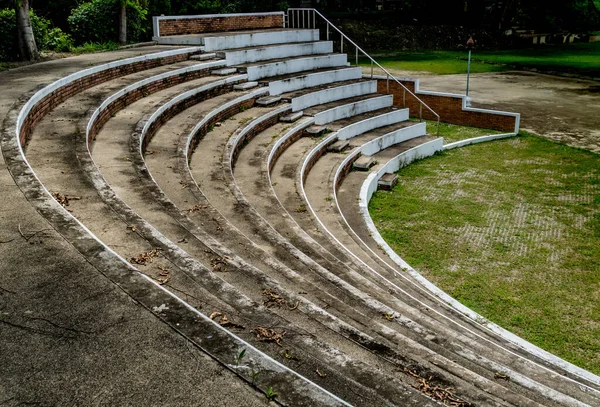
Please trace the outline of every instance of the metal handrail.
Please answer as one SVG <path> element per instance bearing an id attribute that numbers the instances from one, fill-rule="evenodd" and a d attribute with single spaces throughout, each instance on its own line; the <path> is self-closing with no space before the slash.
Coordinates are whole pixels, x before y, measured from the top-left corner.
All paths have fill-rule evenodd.
<path id="1" fill-rule="evenodd" d="M 344 38 L 356 49 L 356 65 L 358 66 L 359 51 L 371 61 L 371 78 L 373 78 L 373 70 L 375 65 L 385 73 L 387 77 L 386 82 L 387 91 L 389 94 L 389 84 L 390 78 L 403 88 L 403 104 L 406 105 L 406 94 L 407 92 L 419 102 L 419 117 L 422 121 L 422 114 L 423 106 L 431 112 L 437 119 L 437 132 L 439 136 L 440 119 L 439 115 L 388 71 L 332 23 L 322 14 L 317 10 L 313 8 L 289 8 L 287 12 L 286 27 L 291 28 L 311 28 L 316 29 L 316 16 L 318 15 L 321 19 L 327 23 L 326 29 L 327 37 L 329 41 L 329 28 L 330 26 L 341 35 L 341 51 L 343 54 Z"/>

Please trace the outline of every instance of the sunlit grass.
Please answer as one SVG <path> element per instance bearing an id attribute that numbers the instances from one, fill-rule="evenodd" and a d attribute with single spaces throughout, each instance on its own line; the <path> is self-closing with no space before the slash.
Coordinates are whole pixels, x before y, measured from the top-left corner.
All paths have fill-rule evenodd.
<path id="1" fill-rule="evenodd" d="M 399 172 L 399 184 L 390 192 L 377 192 L 370 204 L 370 213 L 385 240 L 411 265 L 451 295 L 487 318 L 539 346 L 596 374 L 600 373 L 600 238 L 600 156 L 529 135 L 481 144 L 449 151 L 410 165 Z"/>
<path id="2" fill-rule="evenodd" d="M 503 71 L 522 67 L 537 68 L 542 70 L 578 73 L 593 76 L 600 76 L 600 43 L 578 43 L 580 44 L 556 45 L 544 45 L 526 49 L 494 51 L 473 50 L 472 57 L 471 72 L 478 73 Z M 467 50 L 459 51 L 400 51 L 386 54 L 375 58 L 381 65 L 387 69 L 430 72 L 436 74 L 452 74 L 465 73 L 467 69 Z M 365 59 L 360 61 L 364 67 L 370 66 Z"/>

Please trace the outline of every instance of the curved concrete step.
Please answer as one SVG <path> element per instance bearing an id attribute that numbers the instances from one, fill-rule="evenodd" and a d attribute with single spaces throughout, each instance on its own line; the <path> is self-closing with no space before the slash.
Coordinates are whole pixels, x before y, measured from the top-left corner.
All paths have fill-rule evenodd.
<path id="1" fill-rule="evenodd" d="M 314 42 L 300 43 L 282 44 L 237 50 L 221 51 L 216 53 L 218 57 L 224 59 L 229 66 L 245 64 L 284 58 L 297 57 L 309 55 L 329 54 L 333 52 L 333 42 L 329 41 L 316 41 Z"/>
<path id="2" fill-rule="evenodd" d="M 266 46 L 267 45 L 297 43 L 319 41 L 319 30 L 295 29 L 278 29 L 276 30 L 262 30 L 258 31 L 221 33 L 217 35 L 213 34 L 208 34 L 194 37 L 201 38 L 204 51 L 210 52 L 241 48 Z"/>
<path id="3" fill-rule="evenodd" d="M 240 71 L 245 71 L 248 75 L 248 80 L 253 81 L 259 80 L 264 78 L 273 77 L 294 73 L 309 71 L 317 69 L 347 66 L 347 56 L 344 54 L 331 54 L 329 55 L 322 55 L 301 57 L 288 59 L 284 59 L 274 62 L 269 62 L 261 64 L 256 64 L 243 67 L 239 67 Z"/>
<path id="4" fill-rule="evenodd" d="M 264 373 L 263 379 L 258 379 L 255 384 L 266 391 L 266 386 L 276 378 L 279 384 L 289 380 L 289 393 L 282 396 L 282 400 L 302 400 L 303 405 L 325 402 L 329 405 L 343 405 L 342 401 L 319 387 L 292 372 L 273 360 L 263 357 L 256 349 L 220 327 L 208 318 L 197 312 L 187 303 L 143 277 L 121 257 L 111 250 L 53 199 L 37 178 L 22 155 L 17 136 L 21 134 L 21 127 L 24 122 L 16 116 L 20 113 L 21 118 L 25 117 L 28 105 L 19 104 L 12 110 L 5 125 L 13 131 L 3 131 L 2 148 L 13 175 L 19 174 L 17 178 L 29 201 L 93 264 L 110 277 L 112 281 L 127 291 L 156 315 L 203 348 L 213 350 L 213 356 L 240 375 L 244 374 L 251 367 Z M 83 181 L 81 172 L 74 172 L 52 181 L 56 186 L 72 174 L 68 180 L 76 185 L 64 184 L 70 188 L 76 187 L 89 188 Z M 71 166 L 76 164 L 65 151 L 48 150 L 56 154 L 41 165 L 59 166 L 62 160 L 66 164 L 69 159 Z M 248 358 L 244 364 L 236 368 L 232 363 L 241 349 L 246 349 Z M 38 117 L 38 124 L 43 125 L 45 121 L 52 123 L 52 116 L 57 121 L 59 114 L 56 109 L 50 112 L 50 116 Z M 68 140 L 67 146 L 71 146 L 72 132 L 66 136 L 57 132 L 55 141 Z M 79 97 L 76 101 L 69 100 L 58 108 L 68 105 L 72 107 L 86 100 L 85 96 Z M 58 88 L 49 87 L 38 93 L 35 97 L 49 93 Z M 131 242 L 129 248 L 136 250 L 135 242 Z M 211 345 L 216 339 L 218 348 Z M 80 109 L 75 109 L 77 115 L 81 115 Z M 36 126 L 32 132 L 38 131 Z M 34 134 L 33 140 L 38 141 Z"/>
<path id="5" fill-rule="evenodd" d="M 130 214 L 129 216 L 129 220 L 127 220 L 131 223 L 134 223 L 140 227 L 140 230 L 143 230 L 140 225 L 142 221 L 141 219 L 134 220 Z M 113 137 L 116 132 L 117 134 L 117 129 L 113 129 L 115 130 L 109 131 L 109 134 L 113 135 Z M 152 214 L 152 209 L 148 209 L 148 210 L 144 212 L 147 214 Z M 119 172 L 120 176 L 124 173 L 122 168 Z M 138 200 L 138 204 L 145 201 L 144 199 L 140 199 L 142 200 Z M 119 209 L 117 206 L 115 209 L 117 212 Z M 110 156 L 114 156 L 116 154 L 110 154 Z M 98 179 L 94 184 L 98 184 Z M 115 199 L 114 195 L 111 199 Z M 154 235 L 157 233 L 155 232 L 152 234 Z M 102 151 L 97 154 L 101 154 Z M 103 152 L 106 153 L 106 151 Z"/>
<path id="6" fill-rule="evenodd" d="M 304 75 L 290 77 L 285 79 L 275 80 L 268 82 L 269 92 L 272 95 L 278 95 L 303 89 L 308 88 L 325 85 L 338 82 L 361 79 L 362 77 L 362 69 L 358 67 L 347 68 L 343 68 L 324 71 L 322 72 L 308 73 Z"/>

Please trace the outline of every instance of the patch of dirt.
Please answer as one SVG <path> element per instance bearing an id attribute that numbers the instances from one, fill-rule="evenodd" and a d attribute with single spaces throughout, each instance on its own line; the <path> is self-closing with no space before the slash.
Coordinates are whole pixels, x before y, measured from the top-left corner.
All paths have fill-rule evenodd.
<path id="1" fill-rule="evenodd" d="M 473 100 L 473 107 L 521 113 L 521 129 L 573 146 L 600 153 L 600 114 L 600 86 L 597 81 L 567 78 L 529 72 L 510 71 L 499 73 L 471 74 L 468 94 Z M 421 77 L 420 88 L 424 90 L 464 94 L 466 87 L 466 75 L 412 75 L 412 77 Z M 392 74 L 402 77 L 410 76 L 411 72 L 406 71 L 392 70 Z"/>

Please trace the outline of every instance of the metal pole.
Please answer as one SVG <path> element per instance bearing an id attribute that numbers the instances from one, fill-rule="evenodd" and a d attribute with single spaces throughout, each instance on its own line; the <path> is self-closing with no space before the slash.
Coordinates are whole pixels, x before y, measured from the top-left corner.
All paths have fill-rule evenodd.
<path id="1" fill-rule="evenodd" d="M 358 66 L 358 48 L 356 48 L 356 66 Z"/>
<path id="2" fill-rule="evenodd" d="M 373 79 L 373 71 L 374 67 L 373 60 L 371 60 L 371 79 Z"/>
<path id="3" fill-rule="evenodd" d="M 316 29 L 316 13 L 314 9 L 312 13 L 313 15 L 313 28 Z"/>
<path id="4" fill-rule="evenodd" d="M 403 89 L 403 107 L 406 107 L 406 89 Z"/>
<path id="5" fill-rule="evenodd" d="M 388 73 L 386 83 L 387 92 L 388 94 L 390 93 L 389 84 L 389 80 L 390 78 Z"/>
<path id="6" fill-rule="evenodd" d="M 327 23 L 327 32 L 326 30 L 327 41 L 329 41 L 329 23 Z"/>
<path id="7" fill-rule="evenodd" d="M 420 121 L 422 121 L 422 111 L 423 105 L 424 104 L 420 103 L 420 114 L 419 118 L 420 116 Z"/>
<path id="8" fill-rule="evenodd" d="M 341 53 L 343 53 L 343 42 L 344 38 L 342 34 L 341 39 Z"/>
<path id="9" fill-rule="evenodd" d="M 468 98 L 469 90 L 470 70 L 471 60 L 471 50 L 469 50 L 468 55 L 468 65 L 467 78 L 466 91 L 466 95 Z"/>

